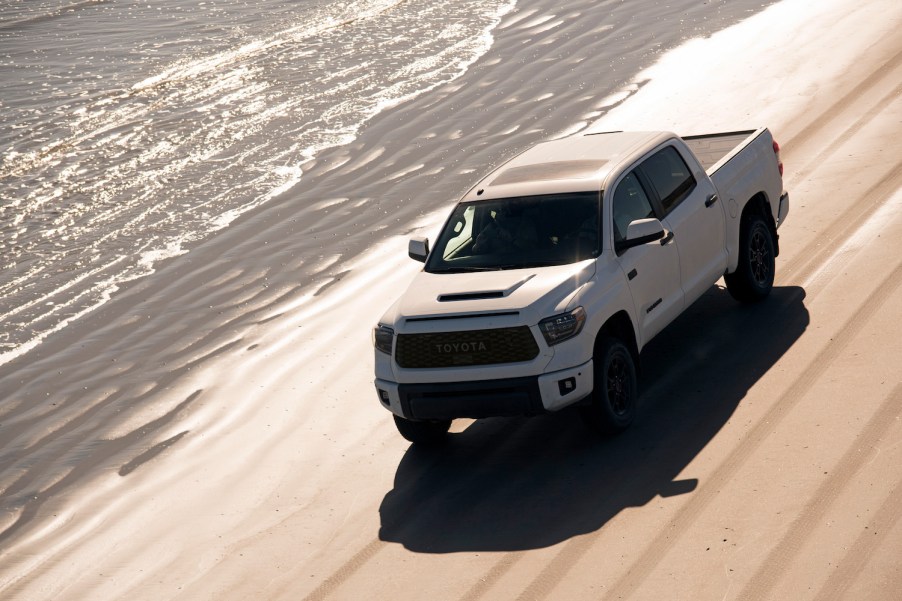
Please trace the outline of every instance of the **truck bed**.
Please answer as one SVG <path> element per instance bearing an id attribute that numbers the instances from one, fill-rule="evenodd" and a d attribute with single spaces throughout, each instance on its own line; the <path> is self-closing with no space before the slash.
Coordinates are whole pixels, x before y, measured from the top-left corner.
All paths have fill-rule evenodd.
<path id="1" fill-rule="evenodd" d="M 682 138 L 694 153 L 703 167 L 710 176 L 716 170 L 712 168 L 730 155 L 734 155 L 754 137 L 760 130 L 743 131 L 687 136 Z"/>
<path id="2" fill-rule="evenodd" d="M 760 192 L 771 205 L 771 211 L 779 227 L 780 223 L 780 195 L 782 183 L 774 153 L 773 139 L 768 129 L 763 127 L 755 130 L 739 131 L 686 137 L 682 138 L 696 156 L 715 186 L 719 195 L 731 208 L 731 218 L 737 202 L 741 205 Z M 738 228 L 738 220 L 734 226 Z"/>

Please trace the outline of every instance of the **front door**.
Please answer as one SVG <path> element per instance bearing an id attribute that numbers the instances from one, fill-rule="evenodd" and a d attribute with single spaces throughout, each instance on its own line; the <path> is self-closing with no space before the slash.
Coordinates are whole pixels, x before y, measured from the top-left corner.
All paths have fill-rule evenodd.
<path id="1" fill-rule="evenodd" d="M 640 346 L 646 343 L 676 317 L 683 310 L 683 295 L 680 283 L 680 258 L 671 238 L 627 249 L 618 256 L 618 261 L 627 279 L 634 303 L 640 338 Z M 629 222 L 656 216 L 648 195 L 635 172 L 630 172 L 617 185 L 612 200 L 613 232 L 614 242 L 625 239 Z"/>

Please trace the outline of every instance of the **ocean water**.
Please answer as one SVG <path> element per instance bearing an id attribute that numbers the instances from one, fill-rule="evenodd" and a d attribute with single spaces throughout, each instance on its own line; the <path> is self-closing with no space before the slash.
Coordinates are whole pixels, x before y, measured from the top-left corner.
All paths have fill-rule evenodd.
<path id="1" fill-rule="evenodd" d="M 153 0 L 144 2 L 9 0 L 0 4 L 0 244 L 0 364 L 35 346 L 42 338 L 105 301 L 120 283 L 151 273 L 155 261 L 182 253 L 184 245 L 228 225 L 233 219 L 296 184 L 302 177 L 304 164 L 322 150 L 349 142 L 371 116 L 459 76 L 492 45 L 491 31 L 513 6 L 513 0 L 459 0 L 443 3 L 414 0 L 193 1 Z"/>

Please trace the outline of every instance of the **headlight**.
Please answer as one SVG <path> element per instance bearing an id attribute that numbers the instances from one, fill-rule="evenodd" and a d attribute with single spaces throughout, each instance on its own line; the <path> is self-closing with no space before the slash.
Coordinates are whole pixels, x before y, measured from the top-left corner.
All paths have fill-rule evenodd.
<path id="1" fill-rule="evenodd" d="M 394 333 L 393 329 L 383 325 L 377 325 L 374 329 L 373 339 L 375 348 L 380 351 L 390 355 L 392 354 L 393 341 Z"/>
<path id="2" fill-rule="evenodd" d="M 539 322 L 539 327 L 548 345 L 552 346 L 576 336 L 581 331 L 586 319 L 586 312 L 582 307 L 578 307 L 569 312 L 546 318 Z"/>

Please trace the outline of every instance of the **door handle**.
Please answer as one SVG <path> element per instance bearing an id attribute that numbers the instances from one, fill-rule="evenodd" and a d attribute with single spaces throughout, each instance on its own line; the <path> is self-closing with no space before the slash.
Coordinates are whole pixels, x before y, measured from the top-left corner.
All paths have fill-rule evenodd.
<path id="1" fill-rule="evenodd" d="M 664 238 L 663 237 L 660 241 L 661 246 L 664 246 L 674 238 L 674 235 L 672 231 L 668 231 Z"/>
<path id="2" fill-rule="evenodd" d="M 710 207 L 717 202 L 719 198 L 717 194 L 715 193 L 710 195 L 709 195 L 706 201 L 705 202 L 705 207 L 708 208 Z"/>

